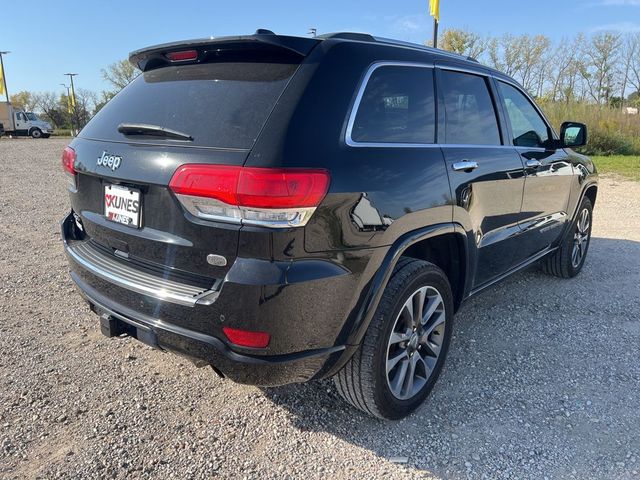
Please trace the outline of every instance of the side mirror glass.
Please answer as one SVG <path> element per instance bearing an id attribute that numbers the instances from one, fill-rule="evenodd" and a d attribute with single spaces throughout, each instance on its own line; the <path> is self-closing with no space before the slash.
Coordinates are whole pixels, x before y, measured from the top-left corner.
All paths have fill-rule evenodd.
<path id="1" fill-rule="evenodd" d="M 571 148 L 583 146 L 587 144 L 587 127 L 583 124 L 575 122 L 564 122 L 561 127 L 560 139 L 562 147 L 566 147 Z"/>

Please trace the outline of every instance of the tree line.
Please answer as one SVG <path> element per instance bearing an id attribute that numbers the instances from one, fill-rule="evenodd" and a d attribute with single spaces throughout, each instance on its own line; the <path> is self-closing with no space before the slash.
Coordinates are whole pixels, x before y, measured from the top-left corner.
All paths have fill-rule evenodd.
<path id="1" fill-rule="evenodd" d="M 591 35 L 579 34 L 572 38 L 555 41 L 544 35 L 516 35 L 508 34 L 498 37 L 483 36 L 474 32 L 461 29 L 447 29 L 439 36 L 439 48 L 472 57 L 485 64 L 495 68 L 518 80 L 533 96 L 546 103 L 576 103 L 614 107 L 633 106 L 640 107 L 640 32 L 624 34 L 613 32 L 603 32 Z M 82 127 L 119 91 L 135 78 L 139 71 L 125 59 L 100 70 L 102 78 L 110 85 L 110 89 L 98 93 L 82 88 L 76 88 L 76 109 L 71 108 L 67 94 L 48 91 L 38 93 L 23 91 L 11 96 L 12 103 L 30 111 L 39 111 L 58 128 Z"/>
<path id="2" fill-rule="evenodd" d="M 584 102 L 615 107 L 630 106 L 640 106 L 640 32 L 624 34 L 615 32 L 602 32 L 588 36 L 582 33 L 570 38 L 555 42 L 545 35 L 516 35 L 506 34 L 500 37 L 485 37 L 470 31 L 459 29 L 444 30 L 438 41 L 441 49 L 472 57 L 485 64 L 495 68 L 516 79 L 535 97 L 553 102 Z"/>
<path id="3" fill-rule="evenodd" d="M 82 128 L 106 103 L 137 76 L 139 72 L 127 59 L 114 63 L 101 70 L 101 77 L 110 85 L 110 89 L 99 92 L 101 93 L 82 88 L 75 88 L 75 109 L 70 99 L 67 92 L 60 93 L 53 91 L 36 92 L 22 91 L 12 95 L 10 99 L 12 104 L 27 111 L 35 111 L 39 113 L 51 122 L 56 129 L 67 129 Z"/>

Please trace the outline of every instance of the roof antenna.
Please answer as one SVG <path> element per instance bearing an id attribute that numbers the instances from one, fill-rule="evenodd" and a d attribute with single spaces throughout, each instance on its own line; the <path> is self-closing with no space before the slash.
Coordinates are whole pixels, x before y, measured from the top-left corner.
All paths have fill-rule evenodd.
<path id="1" fill-rule="evenodd" d="M 255 35 L 274 35 L 276 34 L 272 31 L 267 29 L 257 29 L 255 33 Z"/>

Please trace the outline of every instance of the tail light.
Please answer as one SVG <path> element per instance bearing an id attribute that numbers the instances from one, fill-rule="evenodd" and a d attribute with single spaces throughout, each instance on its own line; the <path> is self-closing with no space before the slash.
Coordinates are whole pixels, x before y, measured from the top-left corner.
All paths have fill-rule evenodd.
<path id="1" fill-rule="evenodd" d="M 270 334 L 265 332 L 244 330 L 227 327 L 223 327 L 223 332 L 232 343 L 240 346 L 256 348 L 266 348 L 270 341 Z"/>
<path id="2" fill-rule="evenodd" d="M 301 226 L 305 225 L 326 194 L 330 183 L 330 175 L 326 170 L 298 169 L 249 168 L 233 166 L 193 164 L 179 167 L 174 174 L 169 185 L 185 208 L 191 213 L 201 218 L 280 228 Z"/>
<path id="3" fill-rule="evenodd" d="M 62 155 L 62 167 L 66 174 L 70 176 L 71 185 L 74 189 L 76 186 L 76 175 L 77 173 L 75 169 L 76 153 L 74 149 L 68 146 L 64 148 Z"/>
<path id="4" fill-rule="evenodd" d="M 165 55 L 168 59 L 174 62 L 179 61 L 188 61 L 197 59 L 198 53 L 196 50 L 186 50 L 184 51 L 170 52 Z"/>
<path id="5" fill-rule="evenodd" d="M 62 155 L 62 165 L 64 170 L 68 173 L 72 175 L 76 175 L 75 166 L 76 154 L 74 149 L 68 146 L 64 148 Z"/>

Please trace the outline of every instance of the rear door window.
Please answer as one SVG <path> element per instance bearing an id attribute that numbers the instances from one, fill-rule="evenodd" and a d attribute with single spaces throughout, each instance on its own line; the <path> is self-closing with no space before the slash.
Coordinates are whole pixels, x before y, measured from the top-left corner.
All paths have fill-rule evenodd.
<path id="1" fill-rule="evenodd" d="M 278 99 L 297 68 L 297 64 L 283 63 L 258 63 L 227 62 L 165 67 L 143 73 L 105 105 L 102 109 L 81 132 L 82 137 L 103 140 L 170 144 L 175 141 L 164 139 L 160 140 L 146 137 L 127 137 L 117 131 L 119 123 L 137 123 L 157 125 L 188 134 L 195 139 L 188 144 L 198 146 L 247 149 L 251 148 Z"/>
<path id="2" fill-rule="evenodd" d="M 351 140 L 360 143 L 385 143 L 430 144 L 435 142 L 435 113 L 433 69 L 407 66 L 381 66 L 374 70 L 364 90 L 351 130 Z"/>
<path id="3" fill-rule="evenodd" d="M 482 76 L 453 71 L 442 70 L 441 74 L 445 111 L 445 144 L 481 145 L 500 145 L 501 141 L 495 108 L 489 91 L 486 79 Z"/>

